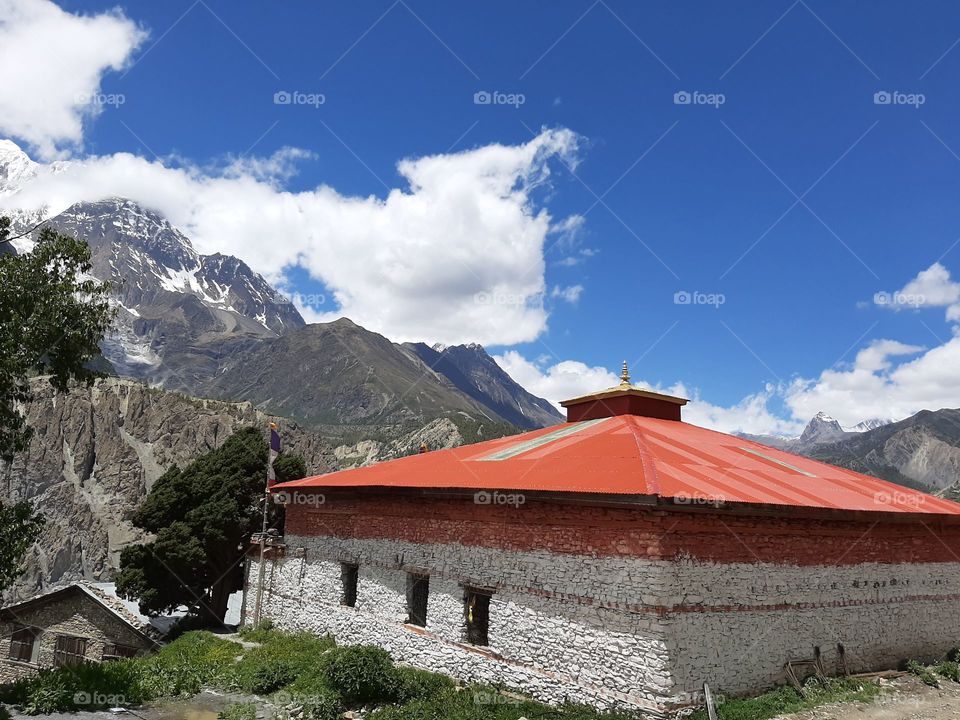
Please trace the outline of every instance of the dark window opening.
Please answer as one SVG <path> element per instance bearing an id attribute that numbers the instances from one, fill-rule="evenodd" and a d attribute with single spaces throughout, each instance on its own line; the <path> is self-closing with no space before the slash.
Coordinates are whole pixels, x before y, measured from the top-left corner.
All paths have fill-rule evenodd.
<path id="1" fill-rule="evenodd" d="M 465 587 L 464 592 L 465 618 L 466 622 L 466 641 L 471 644 L 484 646 L 488 645 L 489 611 L 491 596 L 490 592 Z"/>
<path id="2" fill-rule="evenodd" d="M 33 661 L 33 655 L 34 647 L 38 632 L 32 628 L 21 628 L 14 631 L 11 636 L 9 655 L 9 659 L 28 663 Z"/>
<path id="3" fill-rule="evenodd" d="M 57 637 L 54 655 L 54 666 L 58 667 L 73 666 L 81 664 L 86 660 L 87 639 L 71 636 L 64 636 L 62 635 Z"/>
<path id="4" fill-rule="evenodd" d="M 358 578 L 358 565 L 347 563 L 341 563 L 341 578 L 343 590 L 341 601 L 341 605 L 349 607 L 355 607 L 357 598 Z"/>
<path id="5" fill-rule="evenodd" d="M 118 644 L 106 644 L 103 649 L 102 658 L 105 661 L 109 661 L 127 658 L 132 658 L 136 656 L 138 652 L 137 648 Z"/>
<path id="6" fill-rule="evenodd" d="M 427 620 L 427 606 L 429 591 L 429 576 L 420 574 L 408 573 L 407 578 L 407 595 L 408 623 L 426 628 Z"/>

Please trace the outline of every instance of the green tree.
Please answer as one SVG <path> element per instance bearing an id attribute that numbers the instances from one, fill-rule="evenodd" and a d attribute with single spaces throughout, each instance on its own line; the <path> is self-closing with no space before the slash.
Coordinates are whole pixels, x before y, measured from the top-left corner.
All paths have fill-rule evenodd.
<path id="1" fill-rule="evenodd" d="M 243 586 L 242 560 L 253 532 L 260 531 L 267 456 L 267 441 L 257 428 L 244 428 L 231 435 L 222 446 L 199 457 L 184 469 L 173 466 L 158 479 L 147 498 L 132 518 L 133 524 L 154 535 L 153 541 L 123 549 L 117 591 L 126 598 L 139 600 L 141 612 L 153 615 L 185 606 L 208 623 L 222 624 L 229 595 Z M 298 456 L 283 454 L 274 464 L 278 481 L 297 479 L 306 475 L 304 463 Z"/>
<path id="2" fill-rule="evenodd" d="M 99 345 L 115 314 L 108 302 L 109 285 L 91 278 L 91 252 L 86 242 L 45 227 L 40 233 L 34 251 L 24 255 L 0 254 L 0 459 L 10 463 L 14 454 L 27 446 L 31 432 L 20 409 L 33 398 L 28 378 L 35 374 L 49 374 L 49 382 L 59 391 L 66 390 L 70 381 L 92 382 L 99 375 L 89 364 L 100 355 Z M 0 218 L 0 246 L 4 246 L 9 236 L 9 218 Z"/>
<path id="3" fill-rule="evenodd" d="M 9 506 L 0 505 L 0 593 L 6 590 L 19 576 L 23 571 L 22 562 L 26 552 L 39 535 L 43 524 L 42 517 L 33 513 L 31 506 L 26 501 Z"/>
<path id="4" fill-rule="evenodd" d="M 0 217 L 0 461 L 11 463 L 14 454 L 26 448 L 31 433 L 21 408 L 32 399 L 29 378 L 35 374 L 47 374 L 52 385 L 63 392 L 71 380 L 91 382 L 97 375 L 88 364 L 100 354 L 99 343 L 114 317 L 107 300 L 109 287 L 90 278 L 91 256 L 89 246 L 81 240 L 47 229 L 41 232 L 33 252 L 21 256 L 10 252 L 8 243 L 10 223 L 8 218 Z M 9 587 L 22 571 L 21 563 L 26 552 L 39 535 L 43 522 L 26 501 L 11 505 L 0 505 L 0 593 Z"/>

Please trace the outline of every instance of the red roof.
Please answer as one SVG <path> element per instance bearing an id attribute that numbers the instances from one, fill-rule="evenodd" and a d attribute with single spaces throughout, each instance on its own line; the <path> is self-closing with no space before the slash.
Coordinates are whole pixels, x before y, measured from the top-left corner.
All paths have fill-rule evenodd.
<path id="1" fill-rule="evenodd" d="M 959 504 L 878 479 L 779 450 L 758 443 L 673 420 L 626 414 L 555 426 L 518 435 L 447 450 L 439 450 L 277 485 L 274 489 L 370 487 L 578 493 L 653 496 L 691 504 L 742 503 L 845 510 L 960 515 Z"/>

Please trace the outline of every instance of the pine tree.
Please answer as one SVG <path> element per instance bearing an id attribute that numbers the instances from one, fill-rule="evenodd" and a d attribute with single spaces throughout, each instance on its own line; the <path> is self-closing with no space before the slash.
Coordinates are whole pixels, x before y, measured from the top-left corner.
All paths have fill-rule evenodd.
<path id="1" fill-rule="evenodd" d="M 139 600 L 141 612 L 155 614 L 172 611 L 183 605 L 208 623 L 222 624 L 230 594 L 242 588 L 242 561 L 252 533 L 261 529 L 267 442 L 257 428 L 245 428 L 231 435 L 222 446 L 198 458 L 185 468 L 171 467 L 156 482 L 147 498 L 132 518 L 133 523 L 155 536 L 152 541 L 123 549 L 117 584 L 118 593 L 129 599 Z M 284 454 L 274 463 L 278 481 L 298 479 L 307 473 L 300 457 Z"/>

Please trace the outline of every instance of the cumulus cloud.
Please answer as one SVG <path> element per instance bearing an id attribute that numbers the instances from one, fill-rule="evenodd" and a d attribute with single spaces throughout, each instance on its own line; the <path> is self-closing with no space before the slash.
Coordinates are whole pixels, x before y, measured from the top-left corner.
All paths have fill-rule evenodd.
<path id="1" fill-rule="evenodd" d="M 509 345 L 535 339 L 547 328 L 544 246 L 554 223 L 548 211 L 535 200 L 533 191 L 551 180 L 551 160 L 560 157 L 568 164 L 576 162 L 579 138 L 568 129 L 545 130 L 528 142 L 514 146 L 495 144 L 457 153 L 404 159 L 397 166 L 408 187 L 391 189 L 385 198 L 344 196 L 329 186 L 296 193 L 281 189 L 293 163 L 308 156 L 301 150 L 287 148 L 268 158 L 235 160 L 218 170 L 143 158 L 125 152 L 45 167 L 16 194 L 2 201 L 8 207 L 61 211 L 76 201 L 124 195 L 160 212 L 187 233 L 201 252 L 221 252 L 238 256 L 279 286 L 292 266 L 304 269 L 330 291 L 322 312 L 314 305 L 309 318 L 323 322 L 343 315 L 394 340 Z M 567 300 L 580 293 L 567 289 Z"/>
<path id="2" fill-rule="evenodd" d="M 691 401 L 683 410 L 684 421 L 723 432 L 741 432 L 755 434 L 774 433 L 784 435 L 800 434 L 804 422 L 777 417 L 769 408 L 770 401 L 777 395 L 778 389 L 770 384 L 763 391 L 746 397 L 732 406 L 726 407 L 703 401 L 698 390 L 689 388 L 681 382 L 666 387 L 635 379 L 633 384 L 664 393 L 687 398 Z M 566 360 L 551 364 L 543 359 L 533 362 L 525 358 L 518 352 L 511 350 L 495 357 L 498 364 L 515 380 L 531 392 L 552 402 L 559 408 L 560 401 L 618 385 L 620 381 L 619 375 L 604 367 L 588 365 L 580 361 Z"/>
<path id="3" fill-rule="evenodd" d="M 82 140 L 84 119 L 99 113 L 100 82 L 105 71 L 122 69 L 128 63 L 132 53 L 146 39 L 146 33 L 118 10 L 92 15 L 77 15 L 66 12 L 48 0 L 0 0 L 0 132 L 17 137 L 29 143 L 45 159 L 61 154 L 65 146 L 78 145 Z"/>
<path id="4" fill-rule="evenodd" d="M 923 307 L 946 307 L 948 321 L 960 321 L 960 283 L 952 280 L 949 270 L 937 261 L 928 268 L 920 272 L 901 289 L 893 292 L 882 291 L 875 294 L 873 303 L 894 310 L 907 308 L 916 309 Z"/>
<path id="5" fill-rule="evenodd" d="M 876 340 L 859 352 L 851 367 L 826 369 L 816 379 L 796 379 L 785 392 L 785 401 L 795 416 L 808 417 L 820 410 L 826 410 L 845 426 L 870 418 L 903 419 L 923 409 L 935 410 L 948 407 L 960 407 L 960 375 L 956 370 L 960 365 L 960 337 L 954 335 L 950 340 L 929 350 L 891 340 Z M 897 363 L 894 358 L 907 358 L 915 356 Z"/>
<path id="6" fill-rule="evenodd" d="M 548 400 L 559 408 L 560 401 L 613 386 L 619 383 L 619 376 L 605 368 L 596 366 L 591 367 L 580 361 L 568 360 L 549 365 L 541 362 L 535 363 L 525 358 L 517 351 L 509 350 L 494 357 L 499 366 L 522 386 L 533 394 Z"/>

